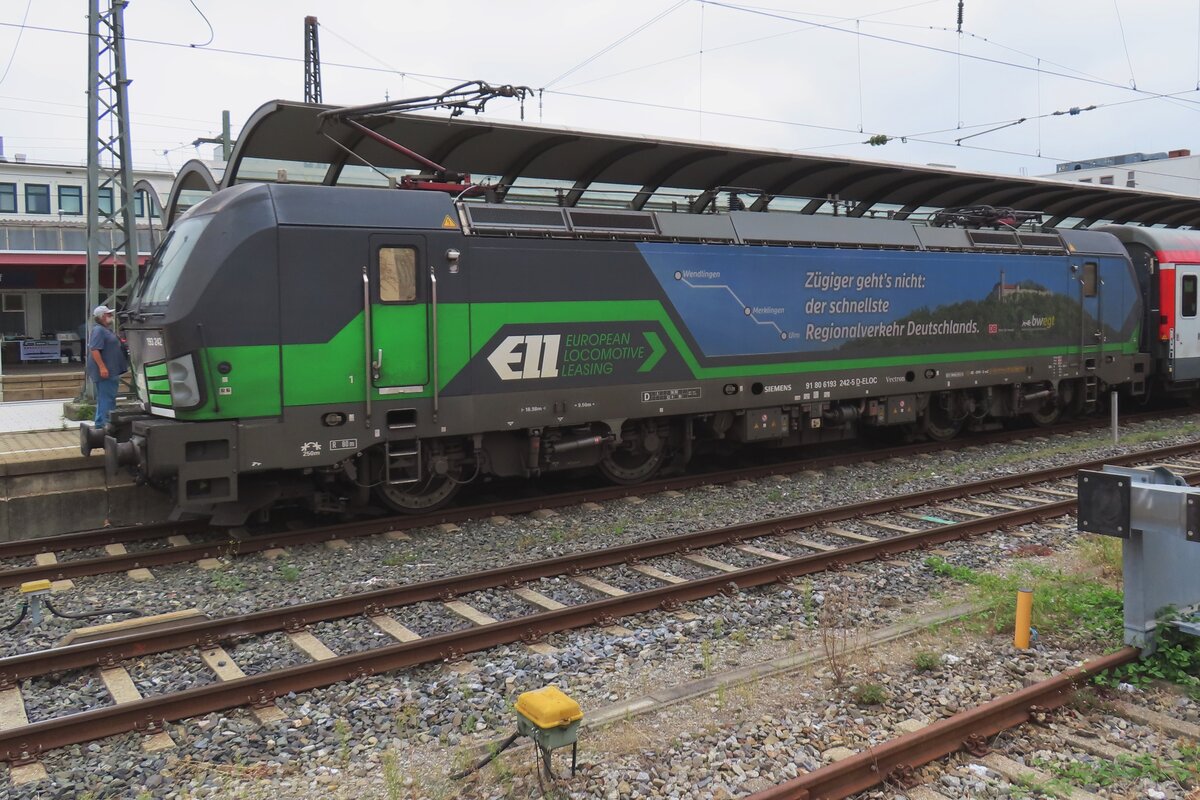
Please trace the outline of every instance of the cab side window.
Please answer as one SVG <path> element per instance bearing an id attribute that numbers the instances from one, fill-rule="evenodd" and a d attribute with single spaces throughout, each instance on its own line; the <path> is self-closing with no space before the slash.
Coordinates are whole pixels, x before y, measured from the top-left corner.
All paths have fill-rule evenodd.
<path id="1" fill-rule="evenodd" d="M 1083 293 L 1085 297 L 1093 297 L 1097 296 L 1098 284 L 1098 265 L 1094 262 L 1088 262 L 1084 264 L 1083 275 Z"/>
<path id="2" fill-rule="evenodd" d="M 378 265 L 380 301 L 385 302 L 413 302 L 416 298 L 416 250 L 409 247 L 385 247 L 379 248 Z"/>

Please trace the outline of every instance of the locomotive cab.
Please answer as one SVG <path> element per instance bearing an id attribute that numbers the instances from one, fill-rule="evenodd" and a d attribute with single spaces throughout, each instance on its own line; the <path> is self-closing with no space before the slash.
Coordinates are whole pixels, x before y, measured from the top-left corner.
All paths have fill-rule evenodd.
<path id="1" fill-rule="evenodd" d="M 365 500 L 361 489 L 374 482 L 402 507 L 435 505 L 455 490 L 453 461 L 470 458 L 459 445 L 450 452 L 418 443 L 418 435 L 438 421 L 438 360 L 461 360 L 467 345 L 462 289 L 444 291 L 442 317 L 438 319 L 438 290 L 431 260 L 453 275 L 463 245 L 451 199 L 440 193 L 271 184 L 248 184 L 221 191 L 188 211 L 172 226 L 121 319 L 128 342 L 141 411 L 116 415 L 106 431 L 105 450 L 109 468 L 133 466 L 142 478 L 173 493 L 178 513 L 213 514 L 215 523 L 238 524 L 251 512 L 292 496 L 330 511 Z M 459 407 L 452 416 L 469 424 L 469 409 Z"/>
<path id="2" fill-rule="evenodd" d="M 224 191 L 191 209 L 173 225 L 152 258 L 145 275 L 120 318 L 129 346 L 132 375 L 142 412 L 115 414 L 106 432 L 105 451 L 109 469 L 134 465 L 143 478 L 172 492 L 181 508 L 206 511 L 210 504 L 238 500 L 238 425 L 231 419 L 267 417 L 280 413 L 278 370 L 271 368 L 270 351 L 278 347 L 277 257 L 274 214 L 269 193 L 253 185 Z"/>

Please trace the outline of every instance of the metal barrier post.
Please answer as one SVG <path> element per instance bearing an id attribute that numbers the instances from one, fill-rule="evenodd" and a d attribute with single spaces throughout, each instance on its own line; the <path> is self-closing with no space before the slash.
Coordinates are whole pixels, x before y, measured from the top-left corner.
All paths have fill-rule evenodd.
<path id="1" fill-rule="evenodd" d="M 1113 442 L 1114 445 L 1119 444 L 1118 408 L 1118 393 L 1114 390 L 1111 394 L 1111 401 L 1110 405 L 1111 413 L 1111 426 Z"/>
<path id="2" fill-rule="evenodd" d="M 1158 624 L 1157 614 L 1166 607 L 1173 607 L 1186 613 L 1200 605 L 1200 501 L 1200 489 L 1191 487 L 1165 467 L 1139 469 L 1105 466 L 1103 472 L 1081 471 L 1078 475 L 1078 529 L 1123 539 L 1124 619 L 1125 643 L 1153 650 L 1151 634 Z M 1185 619 L 1174 623 L 1183 631 L 1200 635 L 1200 625 Z"/>
<path id="3" fill-rule="evenodd" d="M 1116 445 L 1121 444 L 1121 428 L 1117 426 L 1117 393 L 1112 391 L 1112 401 L 1109 405 L 1112 410 L 1112 444 Z"/>

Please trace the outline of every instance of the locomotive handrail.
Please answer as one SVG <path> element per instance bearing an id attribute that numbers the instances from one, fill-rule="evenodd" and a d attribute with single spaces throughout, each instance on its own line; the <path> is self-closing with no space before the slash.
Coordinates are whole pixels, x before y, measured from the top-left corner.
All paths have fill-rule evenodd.
<path id="1" fill-rule="evenodd" d="M 430 338 L 432 367 L 432 405 L 433 421 L 437 423 L 439 414 L 438 341 L 437 308 L 437 281 L 435 267 L 431 260 L 429 269 L 431 290 L 430 316 L 432 329 Z"/>
<path id="2" fill-rule="evenodd" d="M 372 393 L 374 389 L 372 358 L 371 350 L 372 346 L 371 308 L 370 288 L 368 266 L 364 265 L 362 269 L 362 274 L 364 309 L 364 376 L 366 384 L 364 388 L 365 404 L 365 427 L 370 430 L 372 417 Z"/>

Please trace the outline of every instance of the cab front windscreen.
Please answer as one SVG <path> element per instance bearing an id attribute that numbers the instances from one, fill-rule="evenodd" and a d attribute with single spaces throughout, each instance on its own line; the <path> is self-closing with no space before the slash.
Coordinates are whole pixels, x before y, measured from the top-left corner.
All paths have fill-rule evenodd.
<path id="1" fill-rule="evenodd" d="M 167 303 L 180 277 L 191 252 L 203 231 L 212 218 L 211 214 L 183 220 L 173 226 L 153 257 L 146 276 L 140 296 L 141 303 L 152 305 Z"/>

